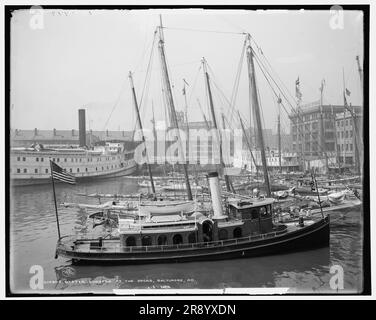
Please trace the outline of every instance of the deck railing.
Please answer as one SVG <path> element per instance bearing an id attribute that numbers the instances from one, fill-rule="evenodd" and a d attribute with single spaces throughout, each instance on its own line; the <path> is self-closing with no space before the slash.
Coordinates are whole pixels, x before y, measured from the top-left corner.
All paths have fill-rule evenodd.
<path id="1" fill-rule="evenodd" d="M 140 246 L 120 246 L 120 238 L 103 239 L 102 241 L 107 244 L 100 246 L 95 246 L 90 243 L 93 242 L 98 242 L 98 239 L 76 239 L 68 236 L 60 239 L 59 244 L 60 247 L 68 251 L 87 252 L 102 252 L 107 251 L 123 253 L 140 252 L 166 251 L 179 250 L 186 250 L 227 246 L 229 245 L 247 243 L 247 242 L 271 238 L 281 234 L 286 233 L 287 229 L 283 229 L 263 234 L 253 235 L 245 237 L 207 242 L 202 242 L 179 244 Z M 89 250 L 85 249 L 81 250 L 72 246 L 74 244 L 89 244 Z M 113 247 L 109 246 L 109 240 L 115 243 Z M 65 242 L 69 242 L 69 245 Z"/>

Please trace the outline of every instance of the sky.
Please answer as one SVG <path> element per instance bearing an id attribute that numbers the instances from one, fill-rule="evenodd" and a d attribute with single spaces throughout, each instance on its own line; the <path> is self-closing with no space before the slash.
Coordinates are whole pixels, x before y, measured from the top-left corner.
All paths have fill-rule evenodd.
<path id="1" fill-rule="evenodd" d="M 74 11 L 50 10 L 36 11 L 22 10 L 14 12 L 11 22 L 11 107 L 11 129 L 78 129 L 78 109 L 83 108 L 87 109 L 87 128 L 95 130 L 133 130 L 136 120 L 128 76 L 129 71 L 133 72 L 135 86 L 145 128 L 150 127 L 153 107 L 156 121 L 162 121 L 166 118 L 161 89 L 161 77 L 160 60 L 157 46 L 152 46 L 154 35 L 161 14 L 163 19 L 166 54 L 177 110 L 184 110 L 183 79 L 187 82 L 188 117 L 190 121 L 203 121 L 197 98 L 201 102 L 202 108 L 209 118 L 201 60 L 204 56 L 210 66 L 215 108 L 217 112 L 229 112 L 225 97 L 229 100 L 232 94 L 244 40 L 244 32 L 251 34 L 272 68 L 274 74 L 286 87 L 291 94 L 295 96 L 295 80 L 299 77 L 303 101 L 308 103 L 320 99 L 320 82 L 325 79 L 323 98 L 325 104 L 341 104 L 344 84 L 351 91 L 350 102 L 355 105 L 361 104 L 360 84 L 355 57 L 359 55 L 363 61 L 363 17 L 360 11 L 344 11 L 343 27 L 333 29 L 333 13 L 326 11 L 287 11 L 195 10 L 124 10 Z M 256 64 L 257 83 L 265 128 L 276 130 L 278 109 L 276 99 L 263 75 Z M 247 122 L 250 116 L 247 70 L 245 60 L 243 62 L 235 108 L 239 110 Z M 289 123 L 287 113 L 282 109 L 282 127 L 288 132 Z M 150 73 L 146 72 L 149 60 L 151 64 Z"/>

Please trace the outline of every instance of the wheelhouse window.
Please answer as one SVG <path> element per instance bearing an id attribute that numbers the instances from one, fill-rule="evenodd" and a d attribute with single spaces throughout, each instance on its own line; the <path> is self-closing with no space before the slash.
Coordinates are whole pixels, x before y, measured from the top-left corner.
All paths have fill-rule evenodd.
<path id="1" fill-rule="evenodd" d="M 39 162 L 39 158 L 37 157 L 36 156 L 36 161 Z"/>
<path id="2" fill-rule="evenodd" d="M 218 236 L 219 240 L 227 240 L 228 238 L 228 231 L 225 229 L 220 229 L 218 233 Z"/>
<path id="3" fill-rule="evenodd" d="M 175 234 L 173 237 L 173 244 L 182 244 L 183 242 L 183 237 L 179 234 Z"/>
<path id="4" fill-rule="evenodd" d="M 24 169 L 23 172 L 26 173 L 27 173 L 27 169 Z"/>
<path id="5" fill-rule="evenodd" d="M 129 236 L 128 238 L 127 236 L 126 242 L 126 246 L 136 246 L 136 241 L 135 237 L 131 236 Z"/>
<path id="6" fill-rule="evenodd" d="M 254 208 L 251 212 L 251 219 L 258 219 L 259 217 L 259 209 Z"/>
<path id="7" fill-rule="evenodd" d="M 143 237 L 142 238 L 142 246 L 148 246 L 152 245 L 152 240 L 151 236 L 145 236 Z"/>
<path id="8" fill-rule="evenodd" d="M 160 245 L 167 245 L 167 236 L 165 235 L 160 235 L 157 240 L 157 244 Z"/>
<path id="9" fill-rule="evenodd" d="M 191 243 L 195 243 L 197 242 L 196 233 L 193 232 L 189 234 L 188 237 L 188 242 Z"/>
<path id="10" fill-rule="evenodd" d="M 26 161 L 26 157 L 23 157 L 22 160 L 25 161 Z"/>
<path id="11" fill-rule="evenodd" d="M 17 169 L 17 173 L 21 173 L 21 169 Z"/>
<path id="12" fill-rule="evenodd" d="M 242 229 L 240 227 L 236 227 L 233 231 L 233 236 L 234 238 L 238 238 L 242 237 Z"/>
<path id="13" fill-rule="evenodd" d="M 33 172 L 38 173 L 38 169 L 34 169 L 36 170 Z"/>

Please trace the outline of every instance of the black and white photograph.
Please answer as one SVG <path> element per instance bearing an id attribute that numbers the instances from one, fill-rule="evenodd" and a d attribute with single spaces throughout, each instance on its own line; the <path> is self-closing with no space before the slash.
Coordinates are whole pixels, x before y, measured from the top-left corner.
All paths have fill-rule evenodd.
<path id="1" fill-rule="evenodd" d="M 369 118 L 368 79 L 369 6 L 343 6 L 334 4 L 317 7 L 233 7 L 177 6 L 165 7 L 57 6 L 39 5 L 5 7 L 8 36 L 8 76 L 6 95 L 6 188 L 8 200 L 6 216 L 9 295 L 167 295 L 171 294 L 250 295 L 361 295 L 368 290 L 370 208 L 368 122 Z M 227 305 L 226 314 L 236 312 Z"/>

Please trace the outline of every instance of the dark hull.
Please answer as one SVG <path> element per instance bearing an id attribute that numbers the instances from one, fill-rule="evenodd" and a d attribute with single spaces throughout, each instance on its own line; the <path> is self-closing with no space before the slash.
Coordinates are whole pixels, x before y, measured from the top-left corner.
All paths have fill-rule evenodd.
<path id="1" fill-rule="evenodd" d="M 131 252 L 78 252 L 71 250 L 66 250 L 58 245 L 57 250 L 57 254 L 65 257 L 72 258 L 73 263 L 108 263 L 135 264 L 158 263 L 181 262 L 221 260 L 248 257 L 252 257 L 296 251 L 300 251 L 310 249 L 327 246 L 329 245 L 330 231 L 329 216 L 309 226 L 304 227 L 295 231 L 289 232 L 279 235 L 258 240 L 246 241 L 240 240 L 232 244 L 222 245 L 203 245 L 200 247 L 169 250 L 163 251 L 159 250 L 155 251 Z"/>

